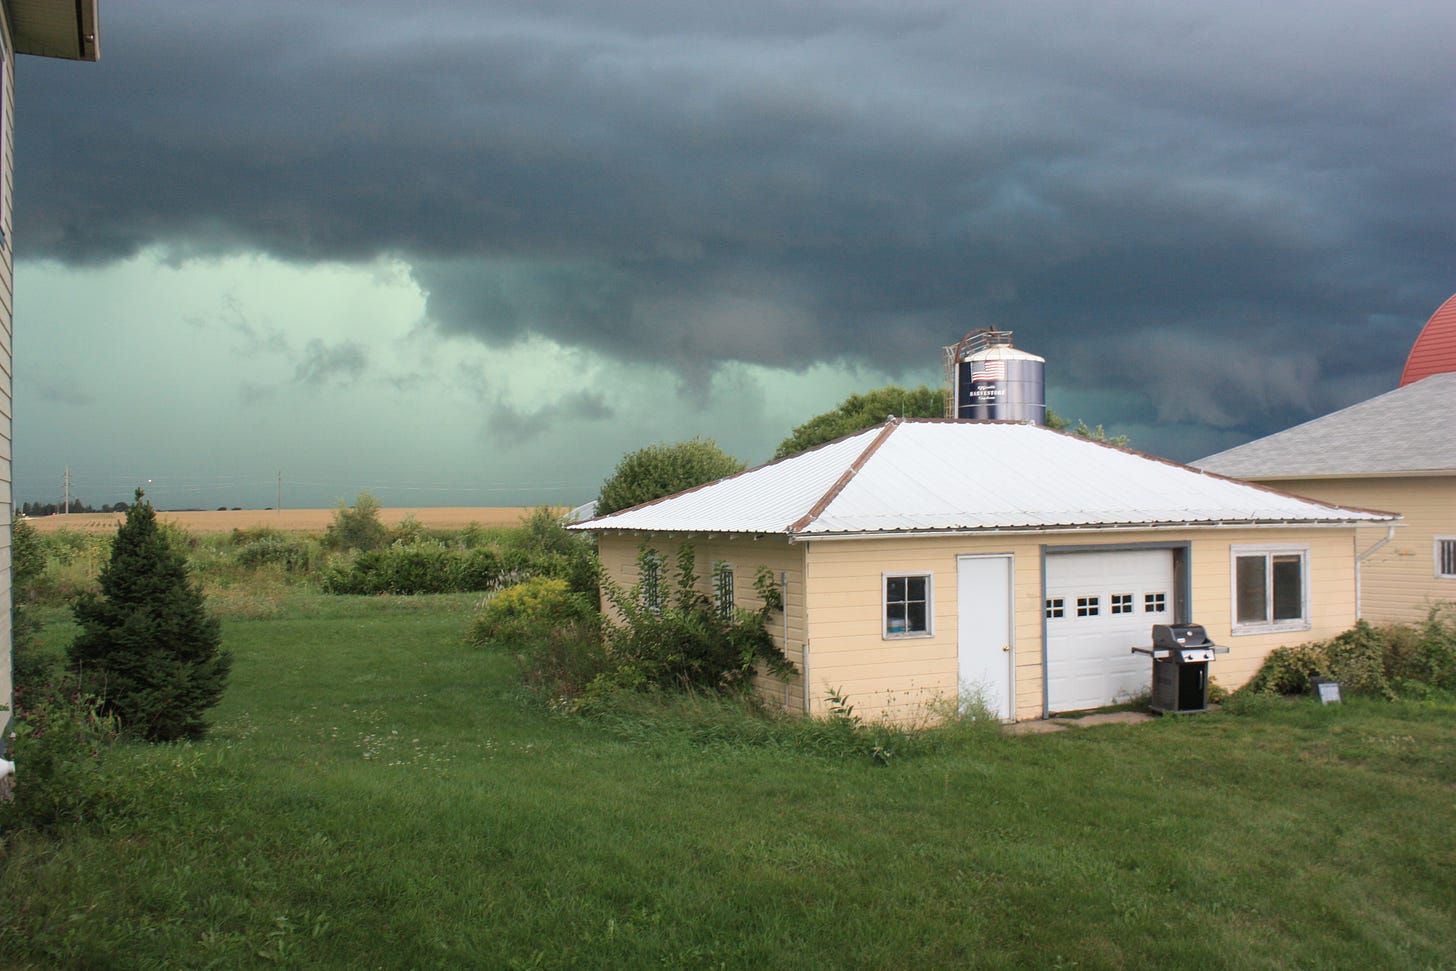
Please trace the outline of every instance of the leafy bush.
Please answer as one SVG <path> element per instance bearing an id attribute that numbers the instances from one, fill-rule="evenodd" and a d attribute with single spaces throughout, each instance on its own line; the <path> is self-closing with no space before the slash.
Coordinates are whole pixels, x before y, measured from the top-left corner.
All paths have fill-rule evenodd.
<path id="1" fill-rule="evenodd" d="M 615 584 L 605 584 L 606 597 L 615 609 L 621 622 L 604 626 L 605 645 L 617 668 L 608 678 L 614 686 L 690 688 L 719 692 L 745 686 L 760 662 L 776 674 L 789 675 L 796 670 L 777 646 L 765 626 L 770 612 L 775 609 L 771 576 L 761 570 L 756 585 L 765 602 L 758 612 L 736 610 L 725 613 L 697 588 L 694 550 L 689 543 L 679 548 L 676 592 L 670 603 L 645 604 L 640 585 L 628 591 Z M 644 563 L 654 554 L 644 547 L 639 556 Z"/>
<path id="2" fill-rule="evenodd" d="M 80 593 L 96 591 L 97 575 L 109 557 L 111 545 L 111 536 L 90 534 L 67 529 L 40 534 L 32 528 L 42 567 L 27 591 L 27 599 L 36 604 L 59 605 L 68 603 Z"/>
<path id="3" fill-rule="evenodd" d="M 470 640 L 477 645 L 509 646 L 512 642 L 565 623 L 590 618 L 595 612 L 592 605 L 581 595 L 570 590 L 566 582 L 558 578 L 536 577 L 502 590 L 490 600 L 471 628 Z"/>
<path id="4" fill-rule="evenodd" d="M 401 594 L 405 595 L 495 590 L 530 573 L 529 564 L 523 554 L 500 555 L 488 548 L 452 550 L 432 540 L 410 545 L 397 545 L 376 551 L 361 553 L 351 559 L 333 562 L 321 576 L 322 588 L 326 593 L 352 595 Z"/>
<path id="5" fill-rule="evenodd" d="M 565 579 L 573 591 L 580 593 L 596 604 L 600 601 L 599 575 L 600 567 L 594 543 L 587 535 L 567 531 L 556 509 L 543 506 L 535 509 L 522 519 L 520 527 L 507 536 L 507 549 L 525 556 L 533 574 Z"/>
<path id="6" fill-rule="evenodd" d="M 1388 628 L 1387 673 L 1393 685 L 1408 690 L 1416 685 L 1447 692 L 1456 691 L 1456 622 L 1450 605 L 1438 605 L 1431 608 L 1425 620 L 1417 624 Z"/>
<path id="7" fill-rule="evenodd" d="M 33 605 L 37 587 L 45 567 L 45 556 L 35 529 L 25 520 L 17 518 L 12 521 L 12 598 L 11 613 L 12 685 L 40 684 L 45 678 L 45 663 L 42 656 L 35 648 L 35 638 L 38 627 L 33 615 Z M 0 752 L 5 748 L 0 740 Z"/>
<path id="8" fill-rule="evenodd" d="M 288 573 L 307 573 L 312 565 L 313 558 L 309 543 L 303 539 L 271 529 L 234 530 L 233 558 L 238 565 L 252 571 L 264 567 L 276 567 Z"/>
<path id="9" fill-rule="evenodd" d="M 394 528 L 389 530 L 388 536 L 392 544 L 401 545 L 409 545 L 426 541 L 430 536 L 430 529 L 419 521 L 414 513 L 408 513 Z"/>
<path id="10" fill-rule="evenodd" d="M 556 697 L 573 697 L 582 693 L 593 680 L 612 669 L 600 633 L 600 618 L 594 602 L 570 589 L 566 581 L 558 578 L 536 577 L 499 591 L 471 627 L 470 638 L 473 643 L 512 652 L 528 685 Z"/>
<path id="11" fill-rule="evenodd" d="M 74 676 L 62 675 L 56 682 L 38 686 L 17 687 L 15 694 L 16 708 L 8 757 L 19 764 L 10 800 L 0 800 L 0 830 L 23 827 L 45 830 L 71 823 L 87 822 L 104 813 L 109 801 L 103 770 L 103 755 L 119 731 L 116 719 L 101 712 L 99 700 L 81 691 Z"/>
<path id="12" fill-rule="evenodd" d="M 1385 663 L 1388 639 L 1366 621 L 1361 620 L 1352 629 L 1341 634 L 1326 644 L 1322 651 L 1328 676 L 1339 682 L 1343 691 L 1355 694 L 1373 694 L 1392 699 L 1394 694 L 1387 676 Z"/>
<path id="13" fill-rule="evenodd" d="M 333 549 L 346 550 L 371 551 L 379 548 L 390 541 L 389 529 L 379 520 L 380 505 L 377 499 L 365 490 L 356 496 L 354 506 L 350 509 L 341 498 L 333 521 L 326 529 L 324 540 L 326 545 Z"/>
<path id="14" fill-rule="evenodd" d="M 1451 622 L 1448 608 L 1437 607 L 1421 625 L 1394 624 L 1376 627 L 1363 620 L 1330 641 L 1274 649 L 1240 694 L 1300 694 L 1310 690 L 1311 679 L 1318 677 L 1339 681 L 1343 692 L 1386 697 L 1456 690 L 1456 625 Z"/>

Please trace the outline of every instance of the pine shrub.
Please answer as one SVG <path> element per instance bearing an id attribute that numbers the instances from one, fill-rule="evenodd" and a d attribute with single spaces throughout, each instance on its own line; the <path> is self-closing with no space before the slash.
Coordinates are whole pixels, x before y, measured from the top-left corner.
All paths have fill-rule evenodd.
<path id="1" fill-rule="evenodd" d="M 81 631 L 69 649 L 70 661 L 82 680 L 81 689 L 102 699 L 105 710 L 119 718 L 124 729 L 154 742 L 201 737 L 205 732 L 204 712 L 220 701 L 231 665 L 231 656 L 220 648 L 220 621 L 206 612 L 200 588 L 189 577 L 185 558 L 159 529 L 154 510 L 140 489 L 113 541 L 111 558 L 99 575 L 100 594 L 80 596 L 72 609 Z"/>

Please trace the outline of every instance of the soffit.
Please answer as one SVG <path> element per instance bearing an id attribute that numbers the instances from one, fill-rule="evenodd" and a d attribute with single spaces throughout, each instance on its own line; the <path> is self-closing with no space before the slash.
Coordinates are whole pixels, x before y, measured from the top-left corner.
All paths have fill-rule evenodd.
<path id="1" fill-rule="evenodd" d="M 12 40 L 16 53 L 76 60 L 95 61 L 99 55 L 99 46 L 97 0 L 6 0 Z"/>

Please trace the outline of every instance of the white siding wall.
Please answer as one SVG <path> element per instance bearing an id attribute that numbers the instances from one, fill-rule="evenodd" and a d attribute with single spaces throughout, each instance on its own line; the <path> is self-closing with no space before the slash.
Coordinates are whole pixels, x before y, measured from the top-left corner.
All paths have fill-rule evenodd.
<path id="1" fill-rule="evenodd" d="M 0 68 L 3 91 L 0 101 L 3 123 L 0 127 L 0 181 L 4 198 L 0 202 L 0 229 L 5 240 L 0 246 L 0 705 L 9 706 L 12 698 L 11 660 L 11 528 L 13 508 L 11 463 L 12 449 L 12 303 L 13 286 L 11 236 L 11 188 L 13 184 L 13 76 L 14 62 L 8 22 L 0 26 L 3 33 L 4 57 Z M 0 712 L 0 726 L 8 725 L 10 712 Z"/>

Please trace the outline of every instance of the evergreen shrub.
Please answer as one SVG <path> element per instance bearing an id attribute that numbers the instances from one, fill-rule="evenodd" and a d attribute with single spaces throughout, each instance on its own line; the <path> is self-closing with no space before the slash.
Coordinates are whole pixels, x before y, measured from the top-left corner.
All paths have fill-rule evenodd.
<path id="1" fill-rule="evenodd" d="M 189 577 L 186 559 L 159 529 L 154 511 L 140 489 L 113 541 L 110 560 L 99 575 L 100 595 L 82 595 L 72 607 L 81 631 L 69 649 L 70 662 L 81 678 L 80 690 L 101 697 L 105 711 L 118 717 L 124 729 L 154 742 L 199 737 L 205 733 L 204 712 L 220 701 L 231 665 L 231 656 L 221 649 L 219 620 L 205 612 L 201 590 Z"/>

